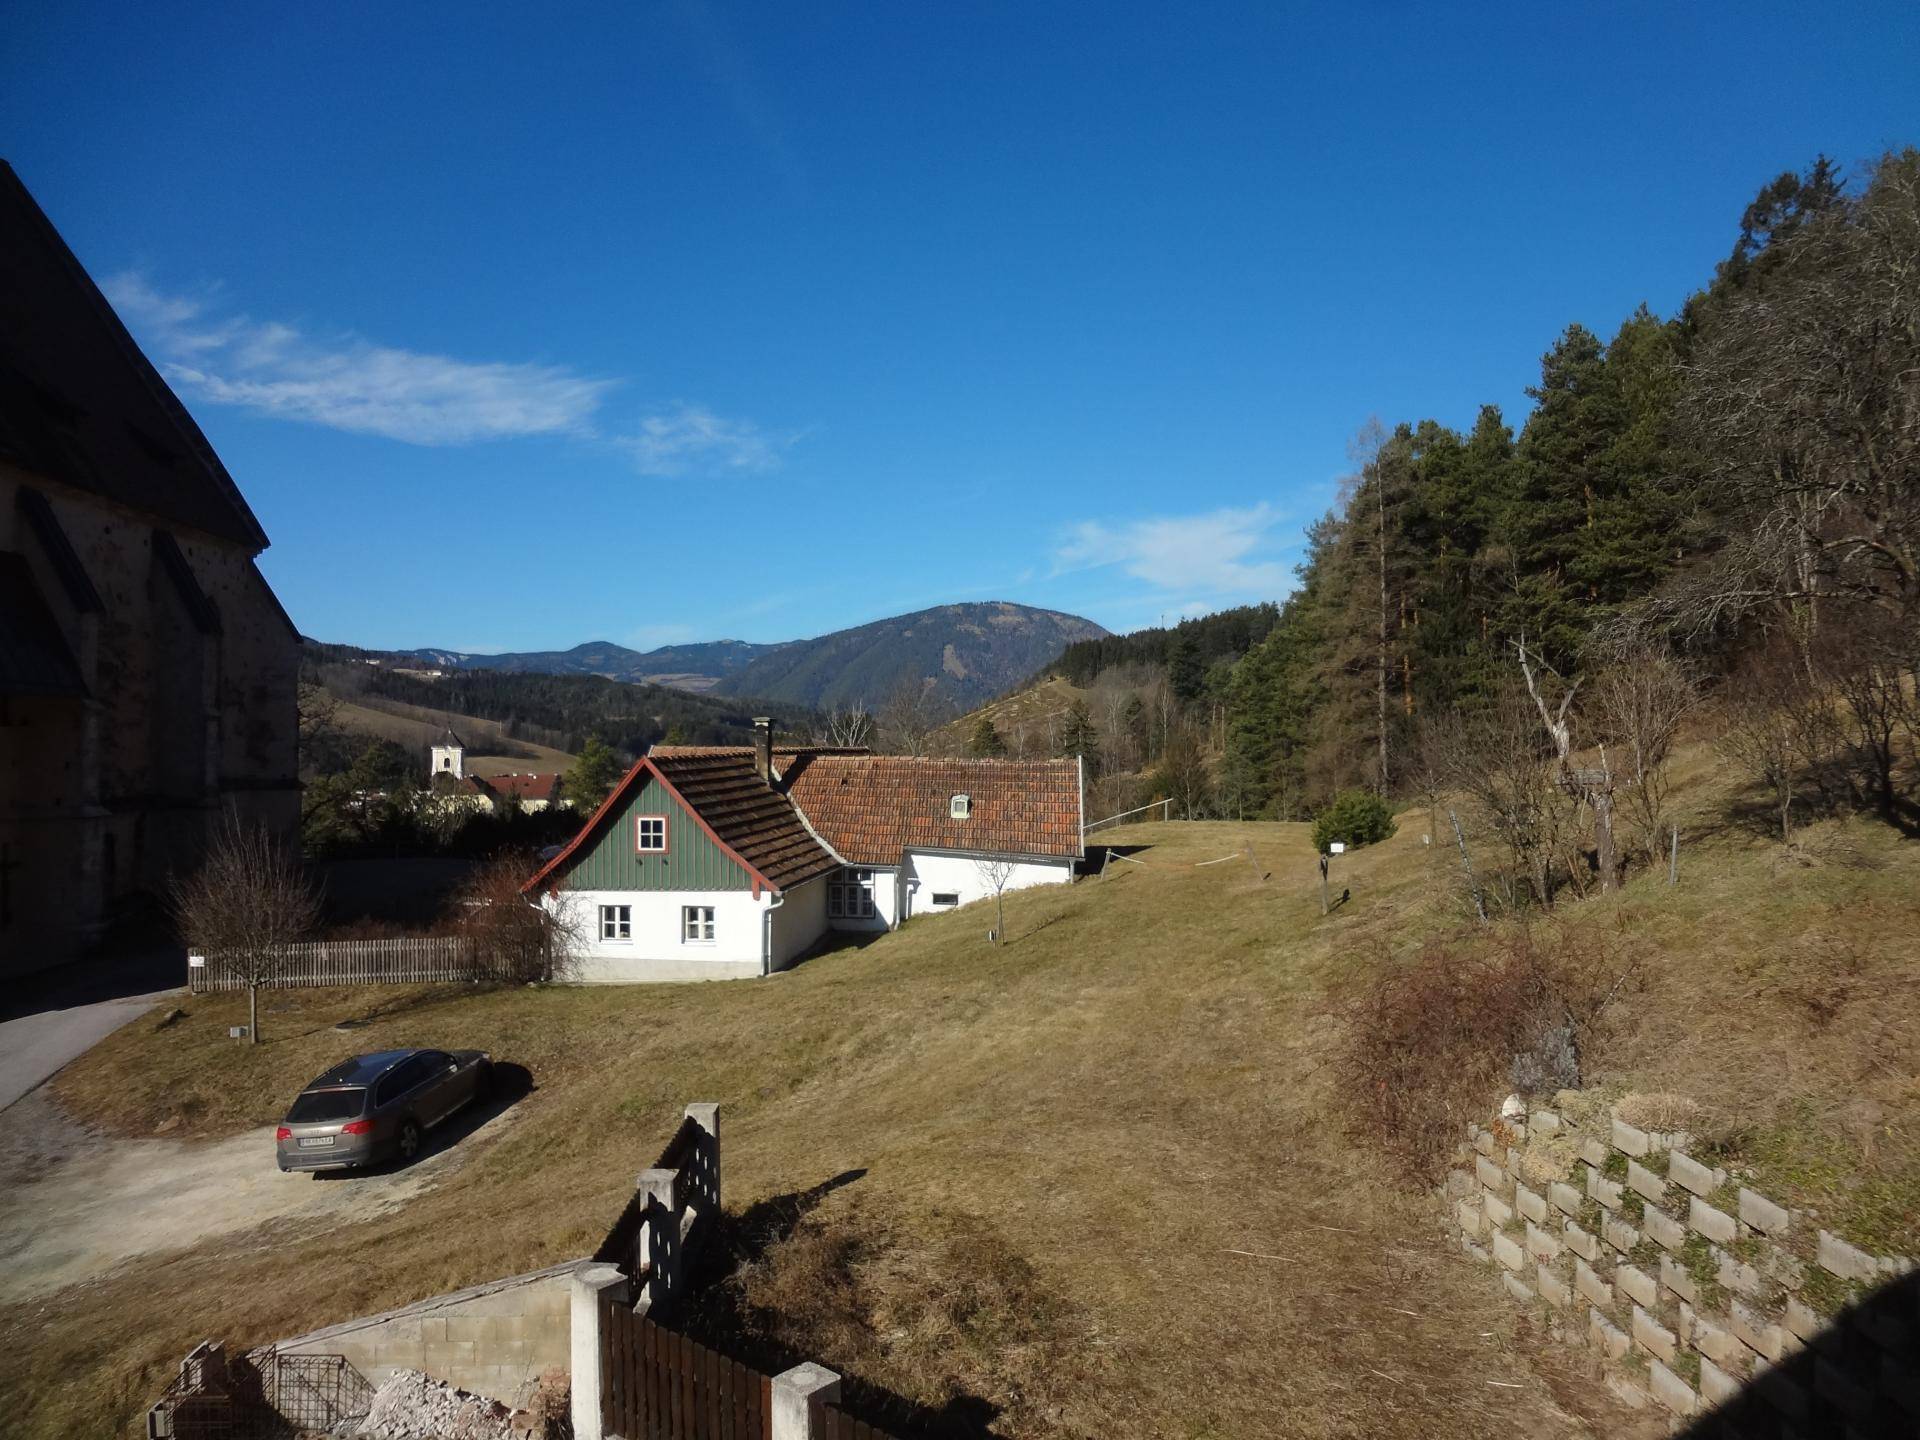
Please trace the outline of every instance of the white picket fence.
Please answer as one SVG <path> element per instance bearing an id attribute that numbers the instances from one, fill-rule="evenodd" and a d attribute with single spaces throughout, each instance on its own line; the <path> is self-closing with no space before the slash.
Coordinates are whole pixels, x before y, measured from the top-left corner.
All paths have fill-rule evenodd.
<path id="1" fill-rule="evenodd" d="M 301 942 L 288 946 L 266 988 L 320 987 L 490 980 L 475 941 L 463 936 L 416 936 L 365 940 Z M 245 981 L 221 964 L 218 954 L 188 956 L 188 987 L 195 994 L 246 989 Z"/>

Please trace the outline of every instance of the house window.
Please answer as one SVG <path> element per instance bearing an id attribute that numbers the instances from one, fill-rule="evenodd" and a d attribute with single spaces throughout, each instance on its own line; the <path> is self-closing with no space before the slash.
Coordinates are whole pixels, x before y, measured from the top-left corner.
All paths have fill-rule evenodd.
<path id="1" fill-rule="evenodd" d="M 627 905 L 601 905 L 599 909 L 601 940 L 606 941 L 625 941 L 631 939 L 631 907 Z"/>
<path id="2" fill-rule="evenodd" d="M 640 852 L 665 852 L 667 848 L 667 822 L 664 816 L 643 816 L 636 817 L 636 849 Z"/>
<path id="3" fill-rule="evenodd" d="M 932 905 L 937 908 L 958 906 L 960 898 L 958 892 L 934 892 L 931 897 Z"/>
<path id="4" fill-rule="evenodd" d="M 682 908 L 683 920 L 683 940 L 687 943 L 712 943 L 715 938 L 715 911 L 713 906 L 686 906 Z"/>
<path id="5" fill-rule="evenodd" d="M 844 869 L 837 872 L 828 889 L 828 918 L 857 919 L 871 919 L 877 915 L 873 892 L 873 872 L 869 870 Z"/>
<path id="6" fill-rule="evenodd" d="M 950 797 L 949 808 L 950 819 L 963 820 L 970 818 L 971 806 L 970 794 L 956 794 Z"/>

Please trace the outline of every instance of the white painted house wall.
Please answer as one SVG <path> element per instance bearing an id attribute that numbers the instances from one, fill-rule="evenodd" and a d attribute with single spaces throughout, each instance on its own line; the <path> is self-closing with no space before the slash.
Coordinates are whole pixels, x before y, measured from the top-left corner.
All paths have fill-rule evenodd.
<path id="1" fill-rule="evenodd" d="M 910 851 L 902 877 L 906 915 L 937 913 L 953 907 L 934 905 L 932 897 L 936 894 L 955 893 L 960 906 L 994 896 L 994 886 L 981 874 L 978 862 L 991 857 L 946 852 Z M 1071 883 L 1076 862 L 1070 858 L 1042 860 L 1014 860 L 1008 859 L 1013 868 L 1002 890 L 1007 893 L 1037 885 Z"/>
<path id="2" fill-rule="evenodd" d="M 460 747 L 435 745 L 430 749 L 430 774 L 448 774 L 456 778 L 464 778 L 464 750 Z"/>
<path id="3" fill-rule="evenodd" d="M 564 906 L 565 919 L 583 938 L 570 978 L 585 983 L 627 983 L 747 978 L 763 974 L 769 896 L 755 897 L 748 891 L 684 892 L 563 890 L 559 897 L 544 897 L 547 907 Z M 682 937 L 682 907 L 689 905 L 711 905 L 716 913 L 713 942 L 686 942 Z M 624 905 L 631 907 L 631 939 L 624 941 L 600 939 L 599 906 Z"/>
<path id="4" fill-rule="evenodd" d="M 568 890 L 542 899 L 549 911 L 564 905 L 566 921 L 576 925 L 584 941 L 569 978 L 582 983 L 676 982 L 759 977 L 766 972 L 769 953 L 773 970 L 783 969 L 815 943 L 826 930 L 826 880 L 819 878 L 788 889 L 781 904 L 773 905 L 771 894 L 729 891 L 676 892 Z M 687 906 L 710 906 L 715 910 L 713 942 L 691 942 L 684 940 L 683 908 Z M 600 939 L 600 906 L 625 905 L 631 908 L 631 939 L 624 941 Z"/>
<path id="5" fill-rule="evenodd" d="M 815 943 L 827 930 L 826 903 L 827 879 L 824 875 L 784 891 L 784 901 L 772 911 L 773 969 L 784 969 Z"/>

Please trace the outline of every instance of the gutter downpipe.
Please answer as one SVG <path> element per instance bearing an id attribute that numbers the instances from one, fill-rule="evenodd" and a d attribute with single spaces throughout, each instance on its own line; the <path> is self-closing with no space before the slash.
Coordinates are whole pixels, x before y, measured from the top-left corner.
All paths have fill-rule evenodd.
<path id="1" fill-rule="evenodd" d="M 784 904 L 786 898 L 784 892 L 770 892 L 770 898 L 763 920 L 763 939 L 762 978 L 769 976 L 773 971 L 772 963 L 773 945 L 773 912 Z"/>

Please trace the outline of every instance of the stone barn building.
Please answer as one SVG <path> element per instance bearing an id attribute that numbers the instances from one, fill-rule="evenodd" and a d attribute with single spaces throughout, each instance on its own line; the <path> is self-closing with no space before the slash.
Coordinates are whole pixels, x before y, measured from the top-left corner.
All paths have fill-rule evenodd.
<path id="1" fill-rule="evenodd" d="M 298 824 L 296 688 L 300 638 L 254 562 L 269 541 L 205 438 L 11 169 L 0 161 L 0 976 L 29 972 L 80 954 L 136 896 L 161 894 L 170 875 L 195 864 L 211 827 L 227 808 L 289 834 Z"/>

